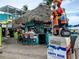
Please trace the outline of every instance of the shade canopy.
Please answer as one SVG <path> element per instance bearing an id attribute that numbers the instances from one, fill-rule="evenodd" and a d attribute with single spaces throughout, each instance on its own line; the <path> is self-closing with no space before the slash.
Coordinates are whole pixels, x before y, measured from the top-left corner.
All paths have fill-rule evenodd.
<path id="1" fill-rule="evenodd" d="M 0 11 L 7 12 L 13 14 L 20 15 L 25 13 L 26 12 L 22 10 L 14 7 L 12 6 L 7 5 L 2 7 L 1 6 Z"/>

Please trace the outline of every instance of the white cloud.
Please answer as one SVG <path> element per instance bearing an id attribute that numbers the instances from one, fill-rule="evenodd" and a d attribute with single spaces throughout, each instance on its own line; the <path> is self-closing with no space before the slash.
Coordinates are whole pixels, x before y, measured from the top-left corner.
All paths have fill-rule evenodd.
<path id="1" fill-rule="evenodd" d="M 69 19 L 69 24 L 73 25 L 78 24 L 79 24 L 79 16 L 70 16 L 68 17 Z"/>
<path id="2" fill-rule="evenodd" d="M 63 1 L 62 6 L 64 8 L 67 10 L 74 10 L 79 9 L 78 5 L 79 7 L 79 0 L 65 0 L 67 1 Z"/>
<path id="3" fill-rule="evenodd" d="M 72 3 L 72 1 L 70 0 L 63 0 L 62 4 L 62 8 L 63 7 L 68 4 Z"/>
<path id="4" fill-rule="evenodd" d="M 20 9 L 24 6 L 22 5 L 27 5 L 29 7 L 27 8 L 31 10 L 35 8 L 39 5 L 39 4 L 43 2 L 43 0 L 0 0 L 0 7 L 7 5 L 11 5 L 12 6 Z"/>
<path id="5" fill-rule="evenodd" d="M 69 0 L 63 0 L 64 5 L 65 4 L 70 3 L 72 2 Z"/>
<path id="6" fill-rule="evenodd" d="M 67 15 L 68 14 L 73 13 L 79 13 L 79 10 L 66 10 Z"/>

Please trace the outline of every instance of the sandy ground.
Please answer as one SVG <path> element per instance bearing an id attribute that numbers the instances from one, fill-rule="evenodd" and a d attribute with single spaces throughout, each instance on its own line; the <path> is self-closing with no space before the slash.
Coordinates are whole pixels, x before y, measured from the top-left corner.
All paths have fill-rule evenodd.
<path id="1" fill-rule="evenodd" d="M 10 42 L 3 44 L 3 52 L 4 53 L 0 54 L 0 59 L 47 59 L 47 47 L 44 45 L 22 45 L 14 43 L 11 39 L 12 42 L 8 41 Z"/>

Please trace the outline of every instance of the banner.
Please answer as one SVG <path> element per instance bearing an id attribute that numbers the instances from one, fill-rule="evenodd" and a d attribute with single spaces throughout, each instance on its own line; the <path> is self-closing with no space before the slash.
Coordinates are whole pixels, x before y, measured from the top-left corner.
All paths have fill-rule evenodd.
<path id="1" fill-rule="evenodd" d="M 47 58 L 50 59 L 67 59 L 66 56 L 67 58 L 66 53 L 66 48 L 55 45 L 49 45 L 48 48 L 47 54 L 48 54 Z"/>

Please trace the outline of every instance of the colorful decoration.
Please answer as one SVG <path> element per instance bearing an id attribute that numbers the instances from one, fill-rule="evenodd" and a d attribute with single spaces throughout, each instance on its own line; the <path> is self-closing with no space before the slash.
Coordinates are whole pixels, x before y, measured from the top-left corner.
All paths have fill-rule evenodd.
<path id="1" fill-rule="evenodd" d="M 57 12 L 57 13 L 62 15 L 64 12 L 64 10 L 60 7 L 58 7 Z"/>
<path id="2" fill-rule="evenodd" d="M 62 2 L 62 0 L 53 0 L 53 3 L 57 4 L 58 7 L 60 7 Z"/>
<path id="3" fill-rule="evenodd" d="M 53 1 L 51 5 L 51 10 L 52 12 L 51 17 L 53 28 L 54 35 L 55 34 L 59 35 L 58 34 L 59 30 L 60 32 L 60 28 L 61 28 L 68 23 L 65 13 L 65 11 L 62 7 L 61 9 L 61 4 L 63 0 L 53 0 Z M 57 26 L 57 27 L 56 28 L 56 26 Z M 55 27 L 55 28 L 54 29 L 54 27 Z"/>

